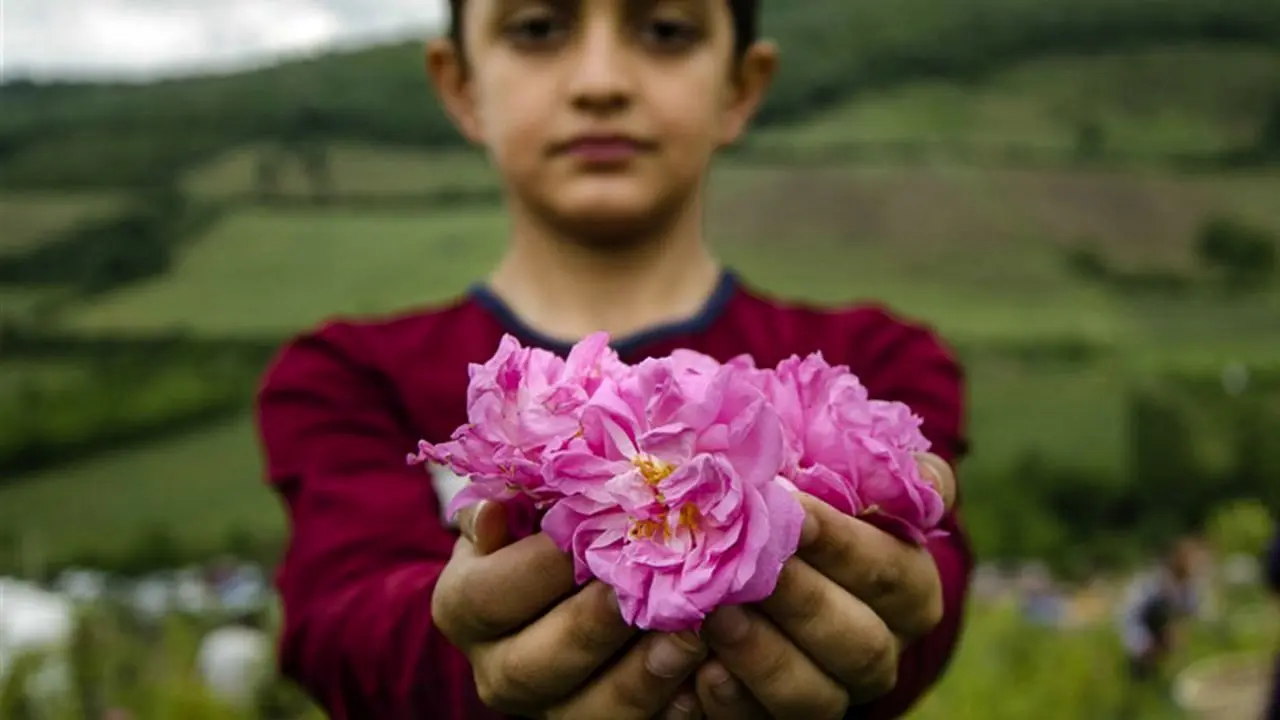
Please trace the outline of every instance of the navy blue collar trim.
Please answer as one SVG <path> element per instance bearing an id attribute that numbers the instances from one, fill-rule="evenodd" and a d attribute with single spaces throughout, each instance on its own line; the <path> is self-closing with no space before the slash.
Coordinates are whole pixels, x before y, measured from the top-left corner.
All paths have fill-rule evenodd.
<path id="1" fill-rule="evenodd" d="M 699 312 L 688 319 L 656 326 L 623 338 L 615 338 L 611 344 L 618 353 L 625 356 L 645 346 L 674 336 L 704 332 L 720 317 L 739 287 L 738 279 L 733 272 L 726 270 L 721 273 L 717 287 Z M 505 330 L 525 344 L 540 347 L 562 355 L 567 355 L 573 344 L 546 336 L 525 324 L 511 308 L 490 289 L 482 284 L 475 284 L 468 290 L 471 299 L 496 317 Z"/>

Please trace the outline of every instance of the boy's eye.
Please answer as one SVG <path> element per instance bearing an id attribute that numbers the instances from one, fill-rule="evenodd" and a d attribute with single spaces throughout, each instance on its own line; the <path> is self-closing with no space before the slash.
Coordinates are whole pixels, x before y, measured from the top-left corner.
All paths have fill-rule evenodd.
<path id="1" fill-rule="evenodd" d="M 504 34 L 515 43 L 522 46 L 544 46 L 560 40 L 568 31 L 568 25 L 554 14 L 550 13 L 537 13 L 515 17 L 504 26 Z"/>
<path id="2" fill-rule="evenodd" d="M 647 22 L 643 30 L 643 35 L 645 42 L 665 51 L 678 50 L 684 49 L 694 44 L 701 39 L 701 30 L 696 24 L 681 20 L 656 18 Z"/>

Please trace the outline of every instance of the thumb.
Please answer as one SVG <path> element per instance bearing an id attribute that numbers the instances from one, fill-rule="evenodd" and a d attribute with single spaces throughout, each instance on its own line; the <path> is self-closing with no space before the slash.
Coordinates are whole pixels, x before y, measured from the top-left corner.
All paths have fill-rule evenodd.
<path id="1" fill-rule="evenodd" d="M 459 527 L 462 535 L 473 544 L 478 555 L 487 555 L 509 544 L 510 540 L 505 506 L 501 502 L 484 501 L 464 508 L 458 514 Z"/>
<path id="2" fill-rule="evenodd" d="M 956 485 L 954 473 L 949 464 L 941 458 L 931 453 L 923 453 L 916 455 L 923 477 L 934 486 L 943 499 L 945 507 L 950 510 L 954 507 L 956 496 Z"/>

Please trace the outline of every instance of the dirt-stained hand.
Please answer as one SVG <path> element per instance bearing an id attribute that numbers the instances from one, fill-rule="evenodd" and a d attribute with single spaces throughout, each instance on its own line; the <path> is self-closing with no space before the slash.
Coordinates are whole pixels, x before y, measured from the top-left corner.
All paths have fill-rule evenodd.
<path id="1" fill-rule="evenodd" d="M 503 506 L 486 502 L 460 513 L 462 535 L 432 597 L 432 616 L 439 630 L 469 658 L 481 699 L 491 708 L 506 713 L 551 720 L 605 718 L 621 720 L 643 720 L 667 714 L 690 718 L 701 716 L 690 683 L 686 683 L 706 656 L 705 644 L 693 634 L 640 634 L 624 622 L 609 587 L 594 580 L 579 589 L 575 586 L 572 559 L 558 549 L 546 535 L 539 534 L 509 543 Z"/>

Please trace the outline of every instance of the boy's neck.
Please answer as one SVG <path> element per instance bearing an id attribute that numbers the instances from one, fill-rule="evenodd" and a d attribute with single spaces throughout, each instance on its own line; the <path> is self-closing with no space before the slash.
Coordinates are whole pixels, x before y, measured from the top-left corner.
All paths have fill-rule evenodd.
<path id="1" fill-rule="evenodd" d="M 593 332 L 604 331 L 617 338 L 633 335 L 649 328 L 694 317 L 706 305 L 719 283 L 722 270 L 703 242 L 700 225 L 701 213 L 694 208 L 654 238 L 625 246 L 601 247 L 564 238 L 517 219 L 510 248 L 491 276 L 488 287 L 516 314 L 522 323 L 546 337 L 571 343 Z"/>

